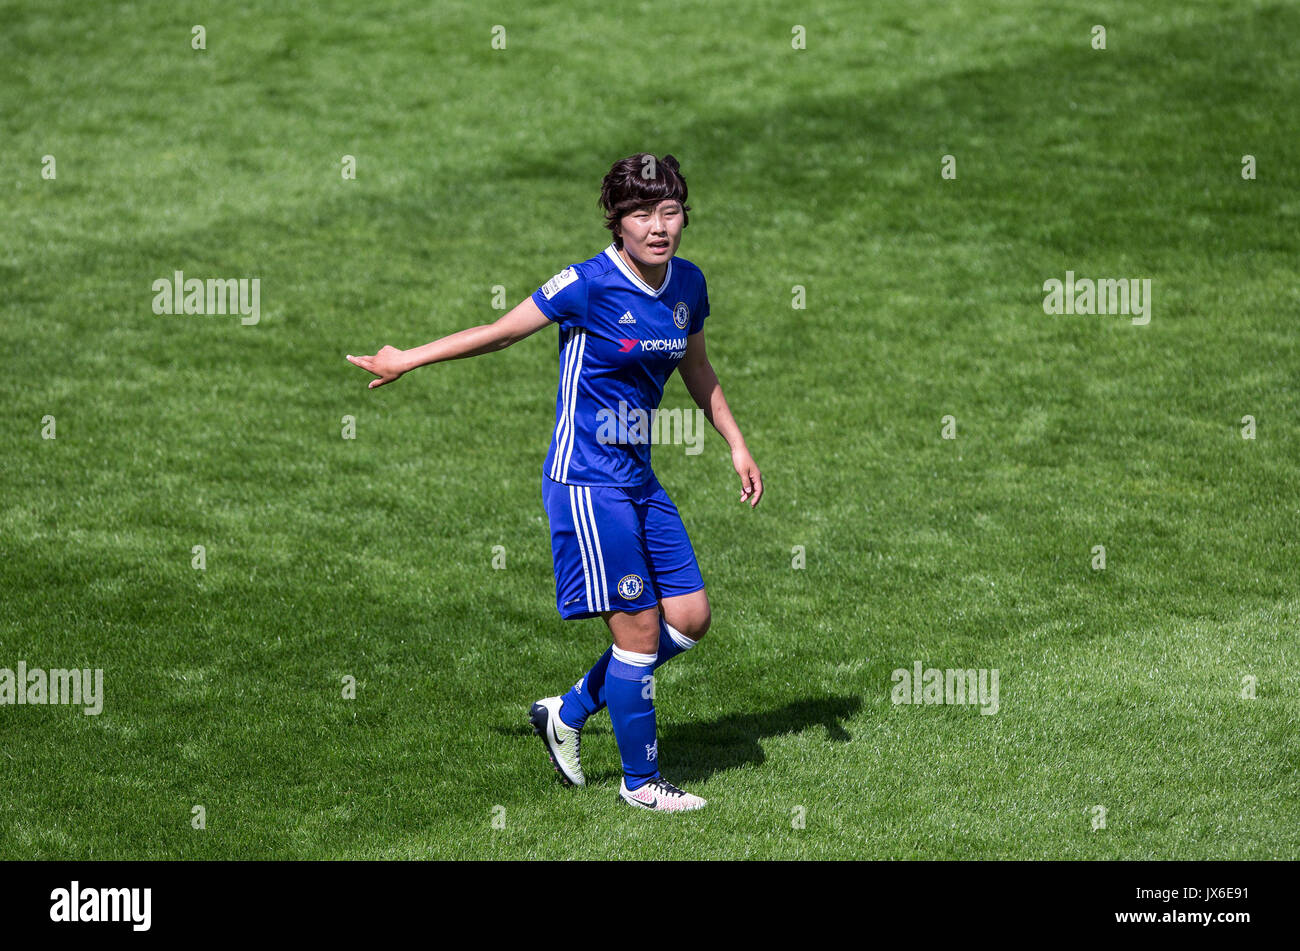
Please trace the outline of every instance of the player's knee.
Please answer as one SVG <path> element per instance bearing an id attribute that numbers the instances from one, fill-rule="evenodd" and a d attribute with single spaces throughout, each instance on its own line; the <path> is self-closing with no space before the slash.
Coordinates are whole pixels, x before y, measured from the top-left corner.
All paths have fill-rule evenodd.
<path id="1" fill-rule="evenodd" d="M 711 610 L 706 606 L 702 610 L 698 610 L 683 619 L 680 626 L 674 625 L 684 635 L 694 641 L 700 640 L 708 631 L 711 621 Z"/>
<path id="2" fill-rule="evenodd" d="M 701 593 L 668 599 L 660 604 L 666 623 L 681 634 L 697 642 L 708 631 L 711 621 L 711 609 L 707 596 Z"/>

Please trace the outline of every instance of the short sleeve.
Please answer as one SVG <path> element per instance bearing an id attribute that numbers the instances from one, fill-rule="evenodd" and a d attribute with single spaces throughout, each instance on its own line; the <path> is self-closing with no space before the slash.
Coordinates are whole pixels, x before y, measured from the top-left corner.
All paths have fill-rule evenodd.
<path id="1" fill-rule="evenodd" d="M 565 329 L 585 326 L 587 318 L 587 282 L 581 278 L 578 268 L 574 266 L 567 267 L 547 281 L 533 293 L 532 298 L 542 313 Z"/>
<path id="2" fill-rule="evenodd" d="M 700 287 L 700 293 L 698 305 L 693 312 L 688 332 L 689 336 L 701 331 L 705 320 L 710 313 L 706 282 L 701 274 Z"/>

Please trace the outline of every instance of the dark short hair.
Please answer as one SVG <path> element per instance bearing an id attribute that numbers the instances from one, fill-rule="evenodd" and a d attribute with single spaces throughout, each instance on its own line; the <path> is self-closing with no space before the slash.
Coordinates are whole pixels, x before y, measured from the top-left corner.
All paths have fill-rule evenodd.
<path id="1" fill-rule="evenodd" d="M 613 233 L 615 246 L 621 249 L 623 242 L 617 231 L 621 218 L 641 207 L 651 207 L 664 200 L 675 199 L 681 203 L 683 212 L 683 227 L 689 224 L 687 197 L 687 183 L 681 174 L 678 160 L 669 153 L 659 160 L 649 153 L 637 153 L 614 163 L 602 182 L 599 204 L 605 211 L 606 227 Z"/>

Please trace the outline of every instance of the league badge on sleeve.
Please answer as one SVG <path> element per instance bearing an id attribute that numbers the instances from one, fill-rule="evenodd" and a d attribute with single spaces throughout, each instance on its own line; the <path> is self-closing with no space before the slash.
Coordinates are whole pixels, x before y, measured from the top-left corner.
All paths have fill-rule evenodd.
<path id="1" fill-rule="evenodd" d="M 578 276 L 576 271 L 571 265 L 555 275 L 542 286 L 542 291 L 545 299 L 550 300 L 562 289 L 576 280 Z"/>

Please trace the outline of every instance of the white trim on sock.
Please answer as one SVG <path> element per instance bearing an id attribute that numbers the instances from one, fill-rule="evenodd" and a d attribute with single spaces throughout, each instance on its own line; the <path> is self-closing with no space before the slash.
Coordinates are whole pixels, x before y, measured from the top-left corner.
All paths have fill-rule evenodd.
<path id="1" fill-rule="evenodd" d="M 657 659 L 657 652 L 646 654 L 628 651 L 621 649 L 616 644 L 612 648 L 612 657 L 629 666 L 642 667 L 653 667 Z"/>
<path id="2" fill-rule="evenodd" d="M 677 646 L 684 650 L 688 650 L 697 645 L 697 641 L 689 638 L 664 620 L 664 625 L 670 637 Z"/>

